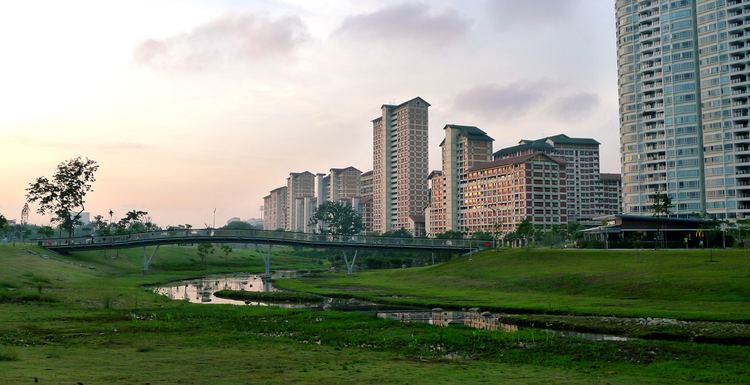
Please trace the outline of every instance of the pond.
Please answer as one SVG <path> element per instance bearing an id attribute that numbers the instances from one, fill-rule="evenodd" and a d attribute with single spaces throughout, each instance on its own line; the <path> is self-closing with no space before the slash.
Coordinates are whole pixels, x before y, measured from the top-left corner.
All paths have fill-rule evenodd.
<path id="1" fill-rule="evenodd" d="M 249 306 L 275 306 L 287 308 L 306 308 L 326 310 L 361 311 L 410 310 L 418 309 L 416 307 L 384 305 L 362 300 L 350 298 L 338 298 L 324 297 L 319 301 L 293 302 L 244 301 L 217 297 L 215 293 L 222 290 L 227 290 L 261 292 L 271 292 L 280 290 L 273 286 L 271 281 L 265 279 L 259 275 L 237 274 L 239 275 L 213 275 L 200 278 L 180 281 L 154 288 L 154 292 L 175 300 L 184 300 L 191 303 L 206 304 L 227 304 Z M 298 275 L 292 271 L 278 271 L 272 275 L 271 279 L 284 278 L 294 278 Z"/>
<path id="2" fill-rule="evenodd" d="M 185 300 L 192 303 L 207 304 L 227 304 L 247 306 L 274 306 L 288 308 L 305 308 L 323 310 L 356 311 L 373 312 L 378 318 L 401 321 L 407 323 L 413 322 L 426 323 L 443 327 L 461 325 L 478 329 L 494 331 L 515 332 L 519 331 L 519 326 L 502 321 L 502 315 L 481 311 L 477 308 L 462 310 L 427 309 L 400 305 L 387 305 L 351 298 L 339 298 L 323 297 L 320 301 L 297 302 L 272 302 L 236 300 L 217 297 L 215 293 L 222 290 L 265 292 L 281 291 L 272 285 L 271 280 L 266 280 L 259 275 L 236 274 L 238 275 L 214 275 L 196 279 L 180 281 L 154 288 L 154 292 L 176 300 Z M 534 328 L 530 328 L 554 335 L 598 341 L 627 341 L 626 337 L 602 334 Z M 270 278 L 294 278 L 298 275 L 293 271 L 278 271 Z"/>

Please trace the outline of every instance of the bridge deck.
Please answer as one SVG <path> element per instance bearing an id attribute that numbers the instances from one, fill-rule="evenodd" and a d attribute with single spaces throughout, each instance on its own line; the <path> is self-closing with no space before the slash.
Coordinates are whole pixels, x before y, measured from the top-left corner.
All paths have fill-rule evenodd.
<path id="1" fill-rule="evenodd" d="M 93 236 L 66 238 L 55 238 L 38 240 L 40 246 L 56 251 L 94 250 L 170 244 L 203 243 L 237 243 L 270 244 L 315 247 L 390 249 L 469 252 L 490 246 L 486 241 L 424 238 L 400 238 L 369 236 L 363 235 L 341 236 L 258 230 L 192 229 L 190 230 L 170 230 L 107 236 Z"/>

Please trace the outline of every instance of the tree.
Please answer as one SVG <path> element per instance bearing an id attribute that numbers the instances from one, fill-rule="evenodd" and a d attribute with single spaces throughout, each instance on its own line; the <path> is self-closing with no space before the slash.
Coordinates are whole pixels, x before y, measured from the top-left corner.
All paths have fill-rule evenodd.
<path id="1" fill-rule="evenodd" d="M 98 235 L 102 236 L 103 235 L 108 235 L 111 233 L 110 229 L 110 225 L 104 221 L 104 217 L 101 215 L 96 215 L 91 223 L 95 231 L 96 231 Z"/>
<path id="2" fill-rule="evenodd" d="M 580 231 L 584 229 L 583 225 L 577 222 L 569 222 L 566 226 L 566 236 L 568 240 L 577 240 L 579 239 L 581 235 Z"/>
<path id="3" fill-rule="evenodd" d="M 68 231 L 68 236 L 72 237 L 75 225 L 80 223 L 81 214 L 85 211 L 85 197 L 87 193 L 92 191 L 92 183 L 96 181 L 95 174 L 99 166 L 95 161 L 78 157 L 59 164 L 55 173 L 50 180 L 46 177 L 39 177 L 26 188 L 28 201 L 38 203 L 37 213 L 42 214 L 52 214 L 52 221 L 59 224 L 61 228 Z"/>
<path id="4" fill-rule="evenodd" d="M 147 229 L 143 223 L 143 219 L 145 219 L 148 214 L 148 212 L 137 210 L 132 210 L 127 212 L 125 217 L 120 219 L 118 225 L 126 229 L 130 232 L 141 232 Z"/>
<path id="5" fill-rule="evenodd" d="M 6 233 L 9 227 L 9 222 L 6 217 L 1 214 L 0 215 L 0 233 Z"/>
<path id="6" fill-rule="evenodd" d="M 439 233 L 434 236 L 438 239 L 462 239 L 463 237 L 463 233 L 453 230 L 449 230 L 442 233 Z"/>
<path id="7" fill-rule="evenodd" d="M 222 227 L 222 229 L 237 230 L 253 230 L 258 228 L 246 222 L 242 221 L 233 221 Z"/>
<path id="8" fill-rule="evenodd" d="M 209 243 L 202 243 L 198 245 L 197 249 L 197 253 L 201 261 L 204 266 L 206 265 L 206 261 L 208 256 L 213 254 L 215 251 L 213 244 Z"/>
<path id="9" fill-rule="evenodd" d="M 221 252 L 224 253 L 226 259 L 232 252 L 234 250 L 228 245 L 222 245 L 220 248 Z"/>
<path id="10" fill-rule="evenodd" d="M 54 230 L 52 227 L 48 226 L 44 226 L 37 229 L 37 233 L 41 236 L 47 238 L 51 238 L 54 234 Z"/>
<path id="11" fill-rule="evenodd" d="M 532 223 L 528 219 L 524 219 L 516 228 L 515 232 L 518 238 L 524 240 L 525 245 L 530 246 L 530 242 L 533 237 L 535 229 Z"/>
<path id="12" fill-rule="evenodd" d="M 394 232 L 393 230 L 384 232 L 381 236 L 384 237 L 407 238 L 413 238 L 413 236 L 409 231 L 404 228 L 402 228 Z"/>
<path id="13" fill-rule="evenodd" d="M 479 231 L 472 234 L 471 239 L 476 240 L 493 241 L 494 237 L 492 233 L 491 233 Z"/>
<path id="14" fill-rule="evenodd" d="M 665 193 L 658 192 L 654 195 L 652 207 L 653 215 L 657 217 L 658 221 L 660 238 L 666 248 L 666 239 L 665 239 L 663 218 L 670 216 L 670 210 L 672 206 L 671 198 Z"/>
<path id="15" fill-rule="evenodd" d="M 361 215 L 348 204 L 339 202 L 329 202 L 324 203 L 315 210 L 309 224 L 313 226 L 320 224 L 321 228 L 321 233 L 325 234 L 342 235 L 354 235 L 360 233 L 363 229 L 362 219 Z"/>
<path id="16" fill-rule="evenodd" d="M 664 216 L 668 217 L 670 215 L 670 211 L 673 206 L 670 198 L 666 193 L 657 192 L 654 196 L 653 200 L 652 209 L 654 216 L 660 217 Z"/>

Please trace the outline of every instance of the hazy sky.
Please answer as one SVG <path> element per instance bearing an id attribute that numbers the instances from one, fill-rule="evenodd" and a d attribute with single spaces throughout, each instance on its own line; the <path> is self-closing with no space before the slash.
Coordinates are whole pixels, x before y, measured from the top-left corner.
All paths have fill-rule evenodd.
<path id="1" fill-rule="evenodd" d="M 37 176 L 50 175 L 60 161 L 81 155 L 100 162 L 95 191 L 88 196 L 87 209 L 94 215 L 113 209 L 116 217 L 131 209 L 147 210 L 158 225 L 210 223 L 214 207 L 218 226 L 231 217 L 259 217 L 262 198 L 269 190 L 285 184 L 289 171 L 325 172 L 332 167 L 354 166 L 363 171 L 372 169 L 372 121 L 384 103 L 399 103 L 419 95 L 430 103 L 430 165 L 439 169 L 442 128 L 447 123 L 477 125 L 495 139 L 495 149 L 511 145 L 522 139 L 562 133 L 597 138 L 602 144 L 602 172 L 620 172 L 614 10 L 613 0 L 481 0 L 381 1 L 359 0 L 90 1 L 24 0 L 0 4 L 0 176 L 0 212 L 10 218 L 19 218 L 27 185 Z M 48 219 L 33 215 L 32 222 L 45 224 Z"/>

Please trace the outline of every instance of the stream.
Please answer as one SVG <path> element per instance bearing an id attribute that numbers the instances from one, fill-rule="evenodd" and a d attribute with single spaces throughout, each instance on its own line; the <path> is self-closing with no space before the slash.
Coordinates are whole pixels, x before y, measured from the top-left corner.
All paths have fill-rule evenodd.
<path id="1" fill-rule="evenodd" d="M 511 333 L 519 331 L 518 325 L 501 322 L 500 315 L 482 311 L 477 308 L 459 310 L 429 309 L 399 305 L 380 304 L 358 299 L 324 297 L 321 301 L 305 302 L 274 302 L 234 300 L 217 297 L 215 293 L 222 290 L 265 292 L 281 291 L 259 275 L 235 274 L 233 275 L 213 275 L 200 278 L 179 281 L 154 288 L 154 292 L 175 300 L 182 300 L 198 304 L 226 304 L 246 306 L 273 306 L 287 308 L 304 308 L 322 310 L 355 311 L 371 312 L 381 319 L 396 320 L 407 323 L 426 323 L 442 327 L 461 325 L 478 329 Z M 597 341 L 627 341 L 626 337 L 602 334 L 524 327 L 555 335 Z M 272 275 L 271 280 L 281 278 L 294 278 L 298 275 L 293 271 L 278 271 Z"/>

